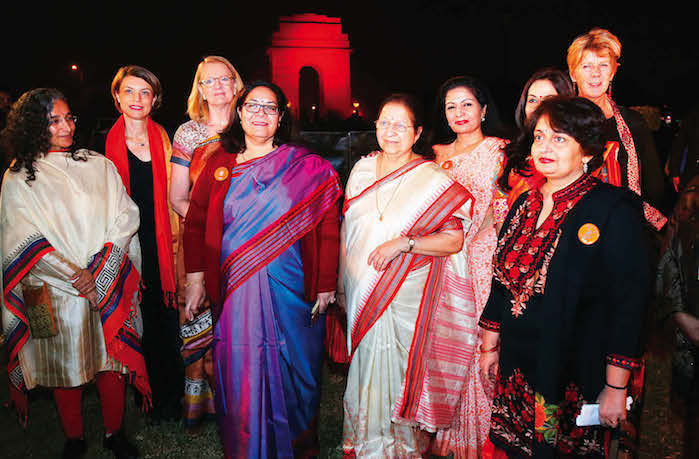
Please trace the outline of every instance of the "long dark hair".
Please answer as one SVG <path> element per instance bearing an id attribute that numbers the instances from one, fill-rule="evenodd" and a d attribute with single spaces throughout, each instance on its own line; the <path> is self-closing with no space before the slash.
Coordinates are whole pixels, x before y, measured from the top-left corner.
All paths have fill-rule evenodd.
<path id="1" fill-rule="evenodd" d="M 27 184 L 36 179 L 35 174 L 34 161 L 40 156 L 47 153 L 50 147 L 49 117 L 55 102 L 59 100 L 67 101 L 66 97 L 59 91 L 53 88 L 37 88 L 24 93 L 12 106 L 8 115 L 6 127 L 0 134 L 0 145 L 9 158 L 15 159 L 9 171 L 19 172 L 24 168 L 27 176 L 26 180 Z M 85 158 L 75 156 L 75 149 L 71 146 L 71 153 L 74 160 L 85 160 Z"/>
<path id="2" fill-rule="evenodd" d="M 445 81 L 439 88 L 434 108 L 433 123 L 433 131 L 430 140 L 430 145 L 449 144 L 456 140 L 456 134 L 450 127 L 446 118 L 445 105 L 446 96 L 449 91 L 454 88 L 463 87 L 471 91 L 481 107 L 487 106 L 485 120 L 481 124 L 481 130 L 484 136 L 498 136 L 502 135 L 502 125 L 497 108 L 491 95 L 488 89 L 481 81 L 474 77 L 470 76 L 456 76 Z"/>
<path id="3" fill-rule="evenodd" d="M 379 116 L 384 107 L 389 104 L 400 104 L 409 112 L 415 133 L 419 128 L 423 128 L 423 131 L 420 137 L 413 146 L 412 151 L 426 159 L 431 160 L 435 158 L 434 153 L 427 142 L 424 130 L 424 110 L 422 109 L 422 105 L 417 98 L 410 94 L 404 93 L 394 93 L 385 98 L 381 103 L 378 112 Z"/>
<path id="4" fill-rule="evenodd" d="M 556 132 L 567 134 L 580 144 L 584 154 L 593 158 L 588 162 L 588 172 L 594 171 L 602 165 L 606 141 L 603 132 L 603 127 L 605 120 L 603 113 L 597 105 L 585 98 L 566 96 L 554 96 L 543 101 L 526 121 L 515 140 L 506 146 L 505 153 L 507 160 L 506 166 L 498 181 L 499 187 L 508 192 L 511 188 L 508 182 L 510 172 L 529 177 L 534 172 L 530 169 L 528 159 L 534 139 L 534 130 L 538 121 L 541 117 L 546 116 L 552 129 Z"/>
<path id="5" fill-rule="evenodd" d="M 522 128 L 526 117 L 525 110 L 528 92 L 533 83 L 540 80 L 548 80 L 557 91 L 557 95 L 566 96 L 574 96 L 575 94 L 572 82 L 568 74 L 558 69 L 552 67 L 548 67 L 536 71 L 525 84 L 519 99 L 515 112 L 515 122 L 518 128 Z"/>
<path id="6" fill-rule="evenodd" d="M 276 147 L 290 142 L 292 137 L 293 120 L 288 110 L 288 101 L 282 90 L 274 83 L 262 81 L 255 81 L 245 86 L 244 92 L 238 98 L 235 106 L 236 114 L 231 124 L 227 130 L 221 134 L 223 147 L 226 152 L 237 154 L 244 152 L 246 148 L 245 139 L 245 133 L 242 128 L 241 117 L 237 116 L 237 112 L 242 109 L 251 91 L 259 87 L 264 87 L 270 89 L 275 95 L 278 108 L 279 118 L 279 124 L 275 133 L 273 142 Z"/>

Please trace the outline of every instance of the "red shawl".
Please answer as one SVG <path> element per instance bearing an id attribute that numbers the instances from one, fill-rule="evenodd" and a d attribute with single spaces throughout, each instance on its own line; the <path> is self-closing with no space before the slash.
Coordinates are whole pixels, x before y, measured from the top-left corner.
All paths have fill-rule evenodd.
<path id="1" fill-rule="evenodd" d="M 176 287 L 174 267 L 173 242 L 173 236 L 168 199 L 169 159 L 171 148 L 169 139 L 163 127 L 154 122 L 149 117 L 147 128 L 151 157 L 153 180 L 153 191 L 155 207 L 154 212 L 156 227 L 156 241 L 162 290 L 165 296 L 165 304 L 169 307 L 176 307 L 175 296 Z M 130 179 L 125 134 L 125 125 L 124 118 L 122 115 L 110 130 L 107 136 L 106 145 L 106 157 L 114 163 L 122 179 L 123 184 L 130 196 Z"/>

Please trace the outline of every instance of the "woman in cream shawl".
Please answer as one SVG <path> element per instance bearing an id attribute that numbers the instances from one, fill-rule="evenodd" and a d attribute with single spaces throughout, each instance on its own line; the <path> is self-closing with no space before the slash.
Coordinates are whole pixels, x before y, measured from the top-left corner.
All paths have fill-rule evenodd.
<path id="1" fill-rule="evenodd" d="M 2 323 L 9 355 L 8 367 L 12 400 L 25 424 L 28 411 L 26 391 L 38 385 L 53 388 L 61 422 L 67 437 L 63 457 L 79 457 L 85 453 L 81 408 L 82 385 L 96 380 L 102 406 L 106 434 L 103 445 L 121 457 L 134 456 L 137 452 L 120 431 L 124 408 L 124 382 L 132 382 L 148 402 L 150 390 L 143 357 L 140 351 L 141 318 L 139 307 L 140 261 L 137 238 L 133 238 L 139 226 L 138 209 L 128 196 L 111 161 L 90 151 L 72 149 L 76 120 L 62 95 L 54 89 L 37 89 L 24 94 L 13 107 L 2 137 L 14 160 L 4 178 L 1 196 L 0 219 L 2 230 L 0 245 L 3 272 Z"/>

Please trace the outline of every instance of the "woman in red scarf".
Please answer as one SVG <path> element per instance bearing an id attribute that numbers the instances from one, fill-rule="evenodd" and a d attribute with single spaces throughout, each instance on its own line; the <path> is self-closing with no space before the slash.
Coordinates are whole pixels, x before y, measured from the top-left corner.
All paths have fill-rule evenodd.
<path id="1" fill-rule="evenodd" d="M 151 417 L 156 422 L 162 419 L 177 419 L 180 415 L 180 401 L 183 391 L 183 376 L 182 361 L 179 351 L 179 326 L 175 298 L 176 286 L 174 264 L 176 246 L 173 242 L 173 234 L 177 234 L 177 216 L 168 206 L 168 187 L 170 172 L 171 145 L 165 129 L 150 119 L 151 110 L 159 108 L 161 98 L 161 85 L 156 76 L 147 69 L 137 66 L 128 66 L 120 68 L 112 82 L 111 91 L 116 107 L 122 114 L 107 135 L 106 156 L 113 161 L 129 194 L 139 207 L 140 213 L 139 237 L 143 259 L 142 277 L 144 286 L 142 306 L 144 319 L 143 348 L 153 393 L 153 406 Z"/>

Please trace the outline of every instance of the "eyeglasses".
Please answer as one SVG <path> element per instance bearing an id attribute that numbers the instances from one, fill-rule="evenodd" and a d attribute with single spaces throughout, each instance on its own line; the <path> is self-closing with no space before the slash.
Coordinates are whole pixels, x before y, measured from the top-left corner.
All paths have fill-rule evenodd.
<path id="1" fill-rule="evenodd" d="M 403 133 L 407 132 L 408 128 L 414 127 L 411 125 L 406 125 L 399 122 L 392 122 L 384 120 L 376 120 L 376 128 L 382 130 L 389 130 L 391 127 L 396 132 L 403 134 Z"/>
<path id="2" fill-rule="evenodd" d="M 264 113 L 268 115 L 274 115 L 278 114 L 279 110 L 278 105 L 268 105 L 249 102 L 243 104 L 247 112 L 252 113 L 258 113 L 263 108 Z"/>
<path id="3" fill-rule="evenodd" d="M 78 118 L 74 115 L 67 115 L 64 117 L 54 116 L 49 118 L 49 125 L 52 126 L 56 126 L 61 124 L 61 121 L 65 121 L 68 124 L 74 123 L 73 124 L 77 123 Z"/>
<path id="4" fill-rule="evenodd" d="M 223 85 L 231 83 L 235 81 L 234 77 L 232 76 L 223 76 L 221 77 L 214 77 L 208 78 L 199 82 L 202 85 L 206 87 L 212 87 L 215 85 L 216 81 L 218 81 Z"/>

